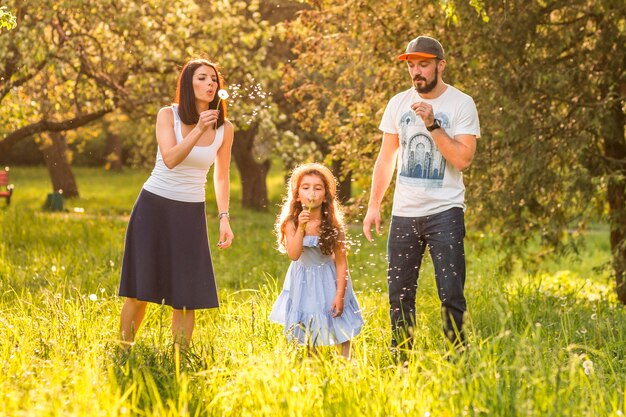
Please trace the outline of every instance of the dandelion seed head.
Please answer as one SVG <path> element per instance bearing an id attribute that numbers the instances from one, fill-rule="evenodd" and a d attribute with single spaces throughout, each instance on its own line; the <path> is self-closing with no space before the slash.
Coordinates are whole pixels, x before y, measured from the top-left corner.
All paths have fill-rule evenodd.
<path id="1" fill-rule="evenodd" d="M 223 89 L 220 89 L 218 92 L 218 97 L 223 100 L 225 100 L 229 98 L 229 94 L 227 90 Z"/>
<path id="2" fill-rule="evenodd" d="M 589 360 L 585 360 L 582 364 L 584 372 L 587 375 L 589 375 L 593 374 L 594 370 L 593 362 L 592 361 L 588 359 Z"/>

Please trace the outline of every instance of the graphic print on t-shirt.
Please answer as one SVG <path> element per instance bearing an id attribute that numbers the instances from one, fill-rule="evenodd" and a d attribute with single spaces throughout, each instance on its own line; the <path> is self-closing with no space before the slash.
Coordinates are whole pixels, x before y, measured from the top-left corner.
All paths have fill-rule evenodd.
<path id="1" fill-rule="evenodd" d="M 399 179 L 400 183 L 413 186 L 431 188 L 442 188 L 445 171 L 446 161 L 425 128 L 421 119 L 413 111 L 409 111 L 402 115 L 400 126 L 400 136 L 401 146 Z M 448 127 L 449 123 L 448 117 L 443 114 L 437 114 L 436 118 L 440 120 L 442 127 Z"/>

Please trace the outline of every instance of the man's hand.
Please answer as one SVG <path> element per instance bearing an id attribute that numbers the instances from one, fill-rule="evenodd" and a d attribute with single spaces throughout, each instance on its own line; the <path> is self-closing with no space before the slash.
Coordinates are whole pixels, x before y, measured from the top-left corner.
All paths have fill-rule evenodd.
<path id="1" fill-rule="evenodd" d="M 425 102 L 416 102 L 411 105 L 411 109 L 415 112 L 415 114 L 421 118 L 425 126 L 431 126 L 434 122 L 434 117 L 433 110 L 431 105 Z"/>
<path id="2" fill-rule="evenodd" d="M 381 233 L 381 222 L 380 209 L 368 208 L 366 215 L 363 222 L 363 232 L 368 241 L 372 242 L 371 227 L 372 223 L 374 223 L 376 232 L 379 236 Z"/>

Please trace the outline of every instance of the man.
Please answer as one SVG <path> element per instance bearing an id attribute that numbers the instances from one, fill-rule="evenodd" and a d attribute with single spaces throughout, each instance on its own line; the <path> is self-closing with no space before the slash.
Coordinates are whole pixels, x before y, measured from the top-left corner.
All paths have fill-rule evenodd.
<path id="1" fill-rule="evenodd" d="M 416 289 L 422 259 L 427 245 L 433 261 L 445 336 L 459 349 L 464 343 L 463 318 L 466 307 L 464 288 L 466 273 L 463 240 L 465 235 L 464 216 L 464 185 L 461 171 L 470 166 L 476 149 L 476 141 L 480 134 L 478 115 L 472 98 L 442 80 L 446 64 L 443 47 L 436 39 L 421 35 L 409 43 L 404 54 L 397 57 L 406 62 L 414 87 L 395 95 L 388 103 L 379 127 L 383 132 L 383 141 L 374 167 L 369 205 L 363 224 L 363 230 L 367 239 L 372 241 L 371 228 L 373 223 L 378 234 L 381 226 L 380 205 L 394 173 L 394 166 L 397 158 L 397 176 L 388 241 L 388 283 L 393 346 L 411 348 L 411 335 L 415 320 Z"/>

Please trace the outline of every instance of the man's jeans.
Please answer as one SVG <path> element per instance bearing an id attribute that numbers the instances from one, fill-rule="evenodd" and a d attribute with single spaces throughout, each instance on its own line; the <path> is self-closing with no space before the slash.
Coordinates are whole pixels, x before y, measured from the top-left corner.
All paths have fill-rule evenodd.
<path id="1" fill-rule="evenodd" d="M 428 246 L 434 266 L 438 294 L 441 301 L 441 310 L 444 334 L 457 347 L 463 343 L 463 315 L 466 310 L 466 301 L 464 295 L 466 272 L 463 240 L 465 235 L 464 214 L 462 208 L 453 208 L 443 212 L 423 217 L 392 217 L 388 241 L 388 280 L 390 307 L 390 313 L 393 335 L 392 346 L 411 348 L 412 344 L 411 336 L 415 321 L 416 294 L 419 271 L 426 246 Z"/>

